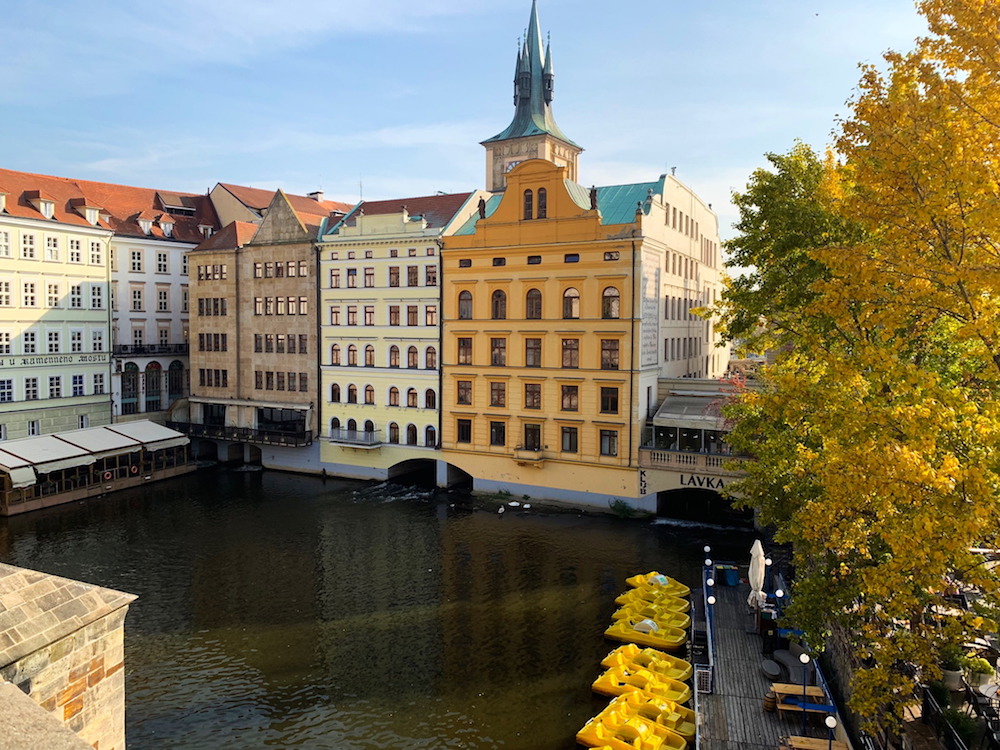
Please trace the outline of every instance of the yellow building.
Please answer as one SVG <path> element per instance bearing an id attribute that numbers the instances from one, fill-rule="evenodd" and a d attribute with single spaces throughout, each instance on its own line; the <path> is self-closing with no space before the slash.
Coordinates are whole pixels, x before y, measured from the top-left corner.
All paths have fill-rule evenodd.
<path id="1" fill-rule="evenodd" d="M 321 230 L 318 248 L 320 263 L 321 388 L 321 457 L 326 470 L 337 474 L 361 478 L 385 479 L 421 466 L 432 470 L 438 457 L 440 374 L 440 239 L 464 224 L 487 193 L 473 192 L 361 202 L 343 219 Z"/>

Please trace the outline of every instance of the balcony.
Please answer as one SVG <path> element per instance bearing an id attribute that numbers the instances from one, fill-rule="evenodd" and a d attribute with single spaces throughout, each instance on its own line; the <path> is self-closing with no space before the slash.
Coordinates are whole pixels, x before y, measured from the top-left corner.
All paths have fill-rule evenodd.
<path id="1" fill-rule="evenodd" d="M 383 441 L 379 435 L 379 431 L 363 431 L 351 430 L 340 428 L 331 428 L 330 441 L 333 443 L 350 447 L 362 449 L 371 449 L 380 447 Z"/>
<path id="2" fill-rule="evenodd" d="M 736 456 L 715 453 L 711 454 L 668 450 L 644 446 L 639 449 L 639 468 L 654 469 L 661 469 L 685 472 L 695 472 L 701 474 L 725 476 L 738 476 L 743 472 L 724 469 L 724 464 L 728 462 L 741 462 L 748 459 Z"/>
<path id="3" fill-rule="evenodd" d="M 541 447 L 530 448 L 526 448 L 522 446 L 516 446 L 513 451 L 514 460 L 520 465 L 531 465 L 540 468 L 544 462 L 546 457 Z"/>
<path id="4" fill-rule="evenodd" d="M 167 427 L 182 432 L 190 436 L 264 445 L 275 445 L 291 447 L 304 447 L 312 444 L 313 440 L 312 431 L 286 431 L 270 429 L 260 429 L 219 425 L 209 425 L 186 422 L 173 422 L 167 421 Z"/>
<path id="5" fill-rule="evenodd" d="M 130 356 L 138 356 L 161 355 L 165 354 L 172 355 L 187 355 L 189 352 L 189 343 L 181 343 L 177 344 L 166 344 L 162 345 L 158 344 L 142 345 L 113 345 L 113 355 L 117 357 Z"/>

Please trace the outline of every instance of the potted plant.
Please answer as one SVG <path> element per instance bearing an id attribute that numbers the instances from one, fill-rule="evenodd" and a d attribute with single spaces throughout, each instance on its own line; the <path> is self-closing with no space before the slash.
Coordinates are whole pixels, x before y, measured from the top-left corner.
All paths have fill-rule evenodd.
<path id="1" fill-rule="evenodd" d="M 940 654 L 940 664 L 942 671 L 943 682 L 949 690 L 961 690 L 963 686 L 963 675 L 962 671 L 963 663 L 963 656 L 961 648 L 957 644 L 951 643 L 942 647 Z"/>
<path id="2" fill-rule="evenodd" d="M 993 667 L 987 659 L 980 657 L 966 657 L 964 665 L 968 676 L 967 680 L 970 685 L 974 687 L 979 687 L 987 683 L 994 673 Z"/>

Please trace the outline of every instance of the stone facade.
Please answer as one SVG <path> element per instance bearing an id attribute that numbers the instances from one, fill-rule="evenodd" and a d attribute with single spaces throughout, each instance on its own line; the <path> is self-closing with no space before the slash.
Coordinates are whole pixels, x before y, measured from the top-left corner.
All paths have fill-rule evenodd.
<path id="1" fill-rule="evenodd" d="M 0 564 L 0 678 L 13 684 L 96 750 L 122 750 L 125 746 L 125 693 L 123 624 L 129 605 L 136 596 L 42 573 Z"/>

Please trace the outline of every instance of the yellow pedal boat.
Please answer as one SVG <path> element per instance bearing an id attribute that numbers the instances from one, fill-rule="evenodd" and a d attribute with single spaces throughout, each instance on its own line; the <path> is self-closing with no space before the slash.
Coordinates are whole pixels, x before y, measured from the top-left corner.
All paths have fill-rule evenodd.
<path id="1" fill-rule="evenodd" d="M 632 588 L 616 597 L 615 603 L 621 606 L 632 605 L 642 602 L 649 604 L 655 604 L 665 609 L 685 613 L 690 610 L 690 600 L 646 586 L 637 588 Z"/>
<path id="2" fill-rule="evenodd" d="M 642 691 L 652 696 L 666 699 L 681 704 L 687 702 L 691 696 L 691 689 L 686 683 L 666 677 L 656 675 L 646 670 L 631 670 L 621 667 L 611 667 L 599 676 L 592 685 L 593 691 L 607 696 L 617 696 L 627 692 Z"/>
<path id="3" fill-rule="evenodd" d="M 614 698 L 610 703 L 608 709 L 626 710 L 666 728 L 690 742 L 694 740 L 697 729 L 697 718 L 693 710 L 668 699 L 651 696 L 641 691 L 631 691 Z"/>
<path id="4" fill-rule="evenodd" d="M 652 570 L 649 574 L 639 574 L 626 579 L 626 583 L 632 588 L 647 587 L 659 591 L 664 591 L 672 593 L 675 596 L 685 597 L 690 595 L 690 588 L 676 580 Z"/>
<path id="5" fill-rule="evenodd" d="M 658 650 L 651 648 L 640 648 L 637 644 L 629 643 L 612 650 L 601 662 L 601 666 L 608 667 L 620 666 L 632 669 L 646 669 L 654 673 L 682 681 L 690 679 L 693 673 L 693 665 L 687 661 Z"/>
<path id="6" fill-rule="evenodd" d="M 634 620 L 629 618 L 613 621 L 611 626 L 604 631 L 605 637 L 614 640 L 646 646 L 667 651 L 675 651 L 686 645 L 688 638 L 687 631 L 681 628 L 669 627 L 660 627 L 655 621 L 647 619 Z"/>
<path id="7" fill-rule="evenodd" d="M 669 610 L 662 610 L 656 605 L 626 605 L 614 612 L 612 616 L 613 620 L 632 619 L 637 621 L 646 618 L 654 621 L 660 628 L 667 627 L 686 629 L 690 626 L 690 617 L 686 614 Z"/>
<path id="8" fill-rule="evenodd" d="M 683 737 L 667 727 L 653 720 L 644 718 L 623 704 L 623 708 L 605 708 L 600 714 L 589 720 L 577 734 L 576 739 L 579 744 L 593 747 L 610 748 L 614 750 L 633 750 L 637 748 L 652 750 L 686 750 L 687 741 Z"/>

